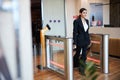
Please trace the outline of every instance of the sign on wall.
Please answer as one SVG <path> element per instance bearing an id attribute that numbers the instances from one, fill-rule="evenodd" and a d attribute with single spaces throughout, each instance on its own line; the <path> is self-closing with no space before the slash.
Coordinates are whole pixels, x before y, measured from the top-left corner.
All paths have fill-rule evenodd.
<path id="1" fill-rule="evenodd" d="M 65 13 L 64 15 L 65 11 L 64 8 L 65 4 L 64 6 L 64 0 L 42 0 L 42 7 L 43 11 L 42 9 L 42 15 L 43 27 L 45 27 L 47 23 L 48 24 L 49 24 L 51 28 L 51 30 L 46 33 L 46 35 L 59 36 L 65 36 Z"/>

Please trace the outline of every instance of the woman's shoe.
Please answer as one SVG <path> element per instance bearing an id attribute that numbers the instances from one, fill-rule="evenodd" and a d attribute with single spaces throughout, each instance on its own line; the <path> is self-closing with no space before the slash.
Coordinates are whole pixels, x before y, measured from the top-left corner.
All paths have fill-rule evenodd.
<path id="1" fill-rule="evenodd" d="M 85 76 L 85 68 L 83 67 L 79 67 L 79 72 L 80 74 Z"/>

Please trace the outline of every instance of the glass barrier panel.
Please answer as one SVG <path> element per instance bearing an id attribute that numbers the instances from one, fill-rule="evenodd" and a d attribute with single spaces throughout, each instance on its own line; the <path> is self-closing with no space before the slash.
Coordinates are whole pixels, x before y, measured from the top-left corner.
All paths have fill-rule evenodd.
<path id="1" fill-rule="evenodd" d="M 49 54 L 48 58 L 49 56 L 49 60 L 47 60 L 49 65 L 49 68 L 58 72 L 64 74 L 64 42 L 63 41 L 55 40 L 49 40 L 48 46 L 49 44 L 49 49 L 48 50 L 50 51 Z"/>

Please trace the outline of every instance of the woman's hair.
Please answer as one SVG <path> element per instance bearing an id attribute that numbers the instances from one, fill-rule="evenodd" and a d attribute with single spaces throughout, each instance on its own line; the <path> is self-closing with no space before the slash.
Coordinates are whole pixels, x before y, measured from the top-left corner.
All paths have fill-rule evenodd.
<path id="1" fill-rule="evenodd" d="M 81 8 L 79 11 L 79 13 L 82 13 L 84 10 L 88 10 L 85 8 Z"/>

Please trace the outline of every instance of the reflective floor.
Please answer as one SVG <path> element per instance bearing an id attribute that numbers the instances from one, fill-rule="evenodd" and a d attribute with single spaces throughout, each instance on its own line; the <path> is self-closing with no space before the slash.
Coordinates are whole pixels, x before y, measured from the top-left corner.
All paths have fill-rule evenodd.
<path id="1" fill-rule="evenodd" d="M 120 60 L 120 59 L 112 57 L 110 57 L 109 60 L 109 72 L 110 70 L 109 74 L 105 74 L 100 72 L 100 68 L 97 68 L 97 72 L 99 75 L 100 76 L 96 79 L 99 80 L 120 80 L 120 62 L 119 64 Z M 34 80 L 67 80 L 63 78 L 65 77 L 64 76 L 53 71 L 48 69 L 41 70 L 37 68 L 34 66 Z M 74 69 L 74 80 L 80 80 L 85 76 L 80 75 L 78 69 Z M 57 60 L 58 63 L 63 64 L 63 57 L 64 53 L 63 55 L 60 51 L 60 53 L 57 53 L 57 55 L 55 54 L 54 56 L 58 56 L 60 57 L 56 57 L 58 58 L 54 60 Z M 92 53 L 91 55 L 91 52 L 88 56 L 90 59 L 91 57 L 95 59 L 99 59 L 99 55 L 97 54 Z M 38 55 L 37 57 L 36 62 L 35 66 L 36 64 L 36 66 L 40 64 L 40 59 Z M 96 65 L 99 65 L 99 61 L 94 63 L 98 64 Z M 89 59 L 88 60 L 89 62 Z"/>

